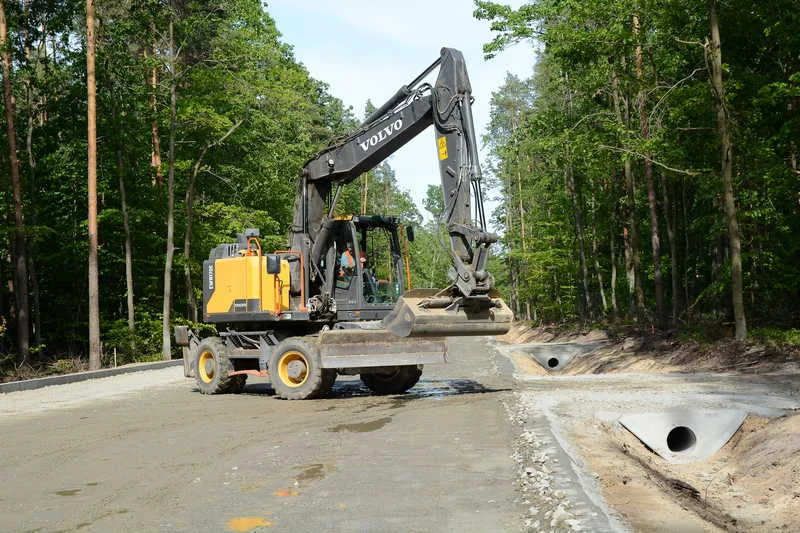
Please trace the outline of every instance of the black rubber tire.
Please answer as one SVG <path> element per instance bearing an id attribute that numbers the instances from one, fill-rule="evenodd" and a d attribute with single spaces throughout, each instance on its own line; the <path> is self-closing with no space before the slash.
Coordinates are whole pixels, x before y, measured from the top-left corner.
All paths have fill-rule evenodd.
<path id="1" fill-rule="evenodd" d="M 268 368 L 271 382 L 277 396 L 289 400 L 298 400 L 316 398 L 326 393 L 332 385 L 329 374 L 321 368 L 321 358 L 316 343 L 309 340 L 297 337 L 291 337 L 282 341 L 274 348 L 270 358 Z"/>
<path id="2" fill-rule="evenodd" d="M 422 372 L 422 366 L 402 366 L 394 367 L 393 371 L 389 373 L 363 373 L 359 376 L 364 385 L 374 393 L 379 395 L 392 394 L 401 394 L 407 391 L 415 385 L 420 379 Z"/>
<path id="3" fill-rule="evenodd" d="M 193 363 L 195 372 L 196 385 L 202 394 L 217 394 L 231 392 L 232 384 L 241 381 L 237 376 L 229 376 L 230 372 L 234 370 L 232 362 L 225 354 L 225 345 L 220 337 L 210 337 L 199 343 Z"/>
<path id="4" fill-rule="evenodd" d="M 247 374 L 239 374 L 232 376 L 228 387 L 227 392 L 234 394 L 238 394 L 243 392 L 246 385 L 247 378 Z"/>

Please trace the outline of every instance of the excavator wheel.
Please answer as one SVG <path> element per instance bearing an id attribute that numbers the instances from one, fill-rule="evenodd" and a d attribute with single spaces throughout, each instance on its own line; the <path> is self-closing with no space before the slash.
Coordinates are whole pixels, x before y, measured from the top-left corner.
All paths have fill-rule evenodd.
<path id="1" fill-rule="evenodd" d="M 277 396 L 284 399 L 293 400 L 309 399 L 319 397 L 330 391 L 336 376 L 335 371 L 322 368 L 320 354 L 316 343 L 300 338 L 295 337 L 283 340 L 274 348 L 268 365 L 271 382 Z"/>
<path id="2" fill-rule="evenodd" d="M 372 373 L 362 373 L 360 377 L 365 386 L 374 393 L 383 395 L 388 394 L 401 394 L 407 391 L 415 385 L 420 379 L 422 372 L 422 365 L 416 366 L 402 366 L 394 367 L 390 372 Z"/>
<path id="3" fill-rule="evenodd" d="M 202 341 L 196 350 L 197 356 L 195 360 L 195 377 L 198 388 L 202 394 L 215 394 L 233 392 L 241 392 L 246 376 L 244 380 L 239 376 L 228 376 L 233 369 L 233 365 L 229 358 L 225 356 L 225 345 L 220 337 L 211 337 Z"/>

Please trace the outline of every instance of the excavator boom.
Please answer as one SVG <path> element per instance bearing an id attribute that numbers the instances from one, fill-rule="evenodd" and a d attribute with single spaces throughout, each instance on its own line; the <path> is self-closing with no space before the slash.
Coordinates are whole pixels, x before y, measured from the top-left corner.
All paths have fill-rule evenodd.
<path id="1" fill-rule="evenodd" d="M 410 83 L 401 87 L 396 94 L 367 118 L 357 132 L 323 150 L 307 162 L 303 169 L 296 199 L 292 232 L 292 249 L 308 251 L 310 273 L 305 277 L 308 283 L 316 283 L 324 300 L 333 292 L 333 281 L 326 278 L 322 265 L 327 251 L 329 221 L 332 217 L 342 187 L 379 164 L 431 125 L 434 126 L 444 206 L 441 221 L 449 234 L 452 285 L 444 289 L 404 295 L 390 315 L 384 319 L 384 326 L 397 336 L 431 335 L 501 334 L 509 329 L 512 318 L 511 310 L 494 294 L 494 279 L 486 269 L 490 245 L 497 241 L 497 236 L 487 231 L 482 192 L 482 176 L 478 156 L 478 145 L 473 123 L 471 87 L 463 56 L 458 50 L 443 47 L 440 57 Z M 438 66 L 438 76 L 433 87 L 423 80 Z M 306 294 L 316 292 L 306 287 Z"/>

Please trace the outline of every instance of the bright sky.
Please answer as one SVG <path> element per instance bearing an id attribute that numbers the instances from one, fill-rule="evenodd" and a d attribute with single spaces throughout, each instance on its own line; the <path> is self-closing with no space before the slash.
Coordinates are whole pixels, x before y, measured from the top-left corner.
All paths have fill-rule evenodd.
<path id="1" fill-rule="evenodd" d="M 473 110 L 478 138 L 482 137 L 488 123 L 491 94 L 501 86 L 508 71 L 525 78 L 532 74 L 534 55 L 529 43 L 514 46 L 489 61 L 483 59 L 482 46 L 494 37 L 487 22 L 475 20 L 472 15 L 475 8 L 472 0 L 407 0 L 400 2 L 381 0 L 268 0 L 266 9 L 275 20 L 284 42 L 293 45 L 296 58 L 305 65 L 313 77 L 329 84 L 331 93 L 353 108 L 357 118 L 364 118 L 364 106 L 368 99 L 376 106 L 383 104 L 402 85 L 411 81 L 438 57 L 442 46 L 459 49 L 464 54 L 475 100 Z M 400 187 L 409 191 L 423 214 L 422 203 L 428 184 L 440 184 L 437 154 L 433 131 L 429 128 L 392 156 L 389 161 L 394 170 Z M 523 0 L 506 0 L 502 2 L 519 7 Z M 492 205 L 486 205 L 487 217 L 491 214 Z"/>

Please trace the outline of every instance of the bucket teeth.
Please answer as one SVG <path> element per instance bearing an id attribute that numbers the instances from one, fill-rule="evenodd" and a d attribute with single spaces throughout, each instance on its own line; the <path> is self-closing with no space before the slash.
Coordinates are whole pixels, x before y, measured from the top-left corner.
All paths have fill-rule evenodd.
<path id="1" fill-rule="evenodd" d="M 506 333 L 509 329 L 514 315 L 503 300 L 483 295 L 466 297 L 442 295 L 442 291 L 434 289 L 416 289 L 407 292 L 401 297 L 390 314 L 383 319 L 383 327 L 397 337 L 422 336 L 456 336 L 479 335 L 498 335 Z"/>

